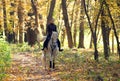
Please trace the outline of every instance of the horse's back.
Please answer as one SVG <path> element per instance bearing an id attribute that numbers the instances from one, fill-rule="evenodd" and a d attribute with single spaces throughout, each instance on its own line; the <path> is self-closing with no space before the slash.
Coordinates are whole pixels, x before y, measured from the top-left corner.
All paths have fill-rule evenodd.
<path id="1" fill-rule="evenodd" d="M 54 31 L 53 30 L 51 38 L 57 39 L 58 37 L 58 33 Z"/>

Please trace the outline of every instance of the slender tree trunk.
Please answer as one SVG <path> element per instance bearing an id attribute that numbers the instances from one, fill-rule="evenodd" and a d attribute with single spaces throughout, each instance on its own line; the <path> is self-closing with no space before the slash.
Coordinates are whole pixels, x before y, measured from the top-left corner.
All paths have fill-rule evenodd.
<path id="1" fill-rule="evenodd" d="M 72 27 L 74 19 L 74 14 L 75 8 L 76 0 L 75 0 L 73 5 L 71 17 L 71 21 L 70 26 Z M 75 17 L 75 19 L 76 19 L 76 18 Z"/>
<path id="2" fill-rule="evenodd" d="M 48 23 L 50 19 L 51 19 L 53 15 L 54 9 L 56 2 L 56 0 L 51 0 L 50 9 L 49 8 L 49 13 L 47 17 L 47 24 L 50 24 Z"/>
<path id="3" fill-rule="evenodd" d="M 91 33 L 90 44 L 89 48 L 92 48 L 93 44 L 92 46 L 93 42 L 93 38 Z"/>
<path id="4" fill-rule="evenodd" d="M 112 30 L 112 54 L 114 54 L 114 32 Z"/>
<path id="5" fill-rule="evenodd" d="M 61 28 L 63 29 L 60 31 L 62 31 L 61 36 L 61 43 L 64 47 L 64 42 L 66 34 L 65 36 L 66 31 L 65 33 L 65 28 Z"/>
<path id="6" fill-rule="evenodd" d="M 39 27 L 38 20 L 38 16 L 37 5 L 37 1 L 31 0 L 33 12 L 35 16 L 35 26 L 38 27 Z"/>
<path id="7" fill-rule="evenodd" d="M 66 0 L 62 0 L 62 4 L 63 16 L 66 29 L 67 36 L 68 42 L 69 49 L 70 48 L 74 47 L 73 46 L 72 36 L 71 29 L 69 25 L 69 23 L 67 11 L 66 4 Z"/>
<path id="8" fill-rule="evenodd" d="M 81 4 L 80 15 L 80 19 L 81 23 L 80 21 L 79 34 L 79 43 L 78 48 L 84 48 L 84 9 L 83 0 L 81 0 Z"/>
<path id="9" fill-rule="evenodd" d="M 29 39 L 32 40 L 34 40 L 34 43 L 36 40 L 39 44 L 39 40 L 38 42 L 37 38 L 41 38 L 36 36 L 42 32 L 40 31 L 39 31 L 38 27 L 39 29 L 39 25 L 38 21 L 39 23 L 38 16 L 37 5 L 37 1 L 31 0 L 31 4 L 33 12 L 35 16 L 35 24 L 33 28 L 35 28 L 33 31 L 33 33 L 31 32 L 32 35 L 35 35 L 33 39 Z M 32 45 L 33 46 L 35 43 Z M 33 20 L 33 22 L 34 22 L 34 21 Z"/>
<path id="10" fill-rule="evenodd" d="M 59 7 L 59 11 L 58 22 L 58 34 L 59 34 L 62 28 L 62 23 L 63 25 L 61 13 L 62 11 L 62 7 L 61 3 Z"/>
<path id="11" fill-rule="evenodd" d="M 18 21 L 15 20 L 18 19 L 18 3 L 19 1 L 18 0 L 14 0 L 14 17 L 13 15 L 14 19 L 14 27 L 15 39 L 15 43 L 18 43 L 18 39 L 19 41 L 18 37 L 20 37 L 18 35 L 18 30 L 19 32 L 18 28 L 19 30 L 18 25 Z"/>
<path id="12" fill-rule="evenodd" d="M 77 36 L 77 25 L 78 23 L 77 23 L 77 20 L 79 20 L 79 15 L 78 15 L 79 14 L 79 7 L 78 6 L 79 6 L 80 2 L 79 0 L 75 0 L 75 2 L 74 2 L 74 7 L 73 7 L 74 10 L 73 11 L 74 13 L 71 14 L 74 14 L 72 15 L 73 18 L 71 20 L 75 20 L 71 22 L 71 26 L 75 27 L 73 29 L 75 29 L 73 30 L 73 43 L 76 48 L 76 44 L 77 42 L 76 42 L 77 40 L 76 40 L 76 36 Z M 74 19 L 73 19 L 74 18 Z M 74 23 L 74 24 L 73 24 Z"/>
<path id="13" fill-rule="evenodd" d="M 21 0 L 19 0 L 18 9 L 18 14 L 19 22 L 18 20 L 19 26 L 19 43 L 23 43 L 24 41 L 24 11 L 23 4 Z"/>
<path id="14" fill-rule="evenodd" d="M 96 20 L 95 22 L 96 17 L 96 10 L 95 9 L 93 13 L 89 12 L 91 16 L 92 15 L 95 16 L 94 18 L 92 18 L 93 23 L 92 21 L 92 27 L 96 26 L 95 25 Z M 91 35 L 90 44 L 89 48 L 93 48 L 93 42 L 92 33 Z M 87 10 L 89 10 L 90 5 L 89 4 L 91 3 L 90 0 L 88 0 L 87 2 L 88 6 L 87 4 Z M 96 0 L 94 3 L 95 8 L 97 5 L 96 4 Z M 97 36 L 97 35 L 96 34 L 96 36 Z"/>
<path id="15" fill-rule="evenodd" d="M 98 56 L 97 43 L 96 33 L 93 31 L 93 28 L 91 23 L 90 18 L 87 12 L 85 1 L 83 0 L 84 7 L 85 13 L 88 19 L 88 21 L 90 28 L 93 39 L 94 49 L 94 59 L 98 61 Z"/>
<path id="16" fill-rule="evenodd" d="M 83 0 L 83 2 L 85 13 L 87 17 L 90 28 L 93 39 L 94 49 L 95 50 L 94 53 L 94 58 L 97 62 L 98 60 L 98 55 L 97 44 L 97 40 L 96 33 L 98 20 L 100 15 L 103 4 L 101 4 L 100 8 L 95 21 L 97 21 L 95 23 L 95 27 L 92 27 L 92 22 L 91 24 L 90 18 L 87 12 L 85 1 L 86 0 Z M 94 28 L 96 29 L 93 29 Z"/>
<path id="17" fill-rule="evenodd" d="M 5 0 L 2 0 L 3 8 L 3 14 L 4 22 L 4 26 L 3 24 L 4 28 L 5 35 L 7 38 L 7 17 L 6 8 L 6 4 Z"/>
<path id="18" fill-rule="evenodd" d="M 75 17 L 74 22 L 74 26 L 73 39 L 74 45 L 76 48 L 76 42 L 77 30 L 77 22 L 78 14 L 79 10 L 77 9 L 75 12 Z"/>
<path id="19" fill-rule="evenodd" d="M 109 6 L 108 5 L 105 0 L 104 1 L 104 3 L 108 12 L 108 14 L 111 20 L 113 29 L 114 30 L 114 34 L 117 42 L 117 48 L 119 56 L 119 60 L 120 58 L 120 43 L 117 33 L 115 26 L 114 21 L 110 12 Z"/>
<path id="20" fill-rule="evenodd" d="M 108 40 L 107 33 L 107 29 L 105 19 L 104 20 L 105 14 L 105 8 L 103 7 L 101 15 L 101 23 L 102 35 L 103 39 L 104 51 L 105 59 L 108 60 L 109 54 L 109 47 L 108 44 L 109 46 L 108 42 L 107 38 Z"/>
<path id="21" fill-rule="evenodd" d="M 10 9 L 11 7 L 11 11 L 9 12 L 10 16 L 9 23 L 10 25 L 8 26 L 10 26 L 12 30 L 10 30 L 10 32 L 8 34 L 9 40 L 8 38 L 9 43 L 15 43 L 16 39 L 15 41 L 15 33 L 14 29 L 15 23 L 14 21 L 15 17 L 14 19 L 15 15 L 14 16 L 15 12 L 15 9 L 16 5 L 15 7 L 15 2 L 12 2 L 10 3 L 11 5 Z"/>

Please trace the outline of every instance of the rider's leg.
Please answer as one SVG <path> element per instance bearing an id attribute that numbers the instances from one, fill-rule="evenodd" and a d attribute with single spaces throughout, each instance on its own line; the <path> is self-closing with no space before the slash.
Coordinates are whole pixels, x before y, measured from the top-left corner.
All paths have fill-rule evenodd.
<path id="1" fill-rule="evenodd" d="M 41 50 L 44 50 L 44 48 L 47 48 L 49 40 L 50 40 L 50 37 L 48 35 L 43 45 L 43 49 Z"/>
<path id="2" fill-rule="evenodd" d="M 47 45 L 47 39 L 46 39 L 43 44 L 43 49 L 42 49 L 43 51 L 45 47 L 46 49 Z"/>
<path id="3" fill-rule="evenodd" d="M 57 41 L 59 49 L 59 51 L 63 51 L 63 49 L 61 49 L 61 45 L 59 39 Z"/>

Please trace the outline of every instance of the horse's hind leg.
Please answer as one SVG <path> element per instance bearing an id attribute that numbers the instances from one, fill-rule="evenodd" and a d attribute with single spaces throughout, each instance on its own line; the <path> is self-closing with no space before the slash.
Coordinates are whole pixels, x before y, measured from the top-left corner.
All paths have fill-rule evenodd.
<path id="1" fill-rule="evenodd" d="M 52 55 L 50 53 L 50 64 L 49 66 L 51 69 L 53 64 L 52 63 Z"/>
<path id="2" fill-rule="evenodd" d="M 55 55 L 52 54 L 51 57 L 50 64 L 50 68 L 55 69 Z"/>
<path id="3" fill-rule="evenodd" d="M 55 69 L 55 61 L 53 59 L 53 69 Z"/>
<path id="4" fill-rule="evenodd" d="M 42 53 L 41 59 L 42 63 L 42 65 L 46 71 L 46 54 Z"/>
<path id="5" fill-rule="evenodd" d="M 55 69 L 55 53 L 53 56 L 53 69 Z"/>
<path id="6" fill-rule="evenodd" d="M 52 61 L 50 61 L 50 63 L 49 67 L 52 68 Z"/>
<path id="7" fill-rule="evenodd" d="M 55 69 L 53 67 L 53 56 L 54 55 L 50 54 L 50 66 L 49 66 L 51 70 Z"/>

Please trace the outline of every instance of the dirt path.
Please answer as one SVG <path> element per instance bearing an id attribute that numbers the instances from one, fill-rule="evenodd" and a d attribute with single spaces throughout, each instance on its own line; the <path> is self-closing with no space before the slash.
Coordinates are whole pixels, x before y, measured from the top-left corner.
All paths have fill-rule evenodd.
<path id="1" fill-rule="evenodd" d="M 10 75 L 4 80 L 7 81 L 61 81 L 56 75 L 56 71 L 52 72 L 48 71 L 45 71 L 42 66 L 39 58 L 36 58 L 34 54 L 28 52 L 25 52 L 21 53 L 13 54 L 12 59 L 12 65 L 10 70 L 9 71 L 8 75 Z"/>

